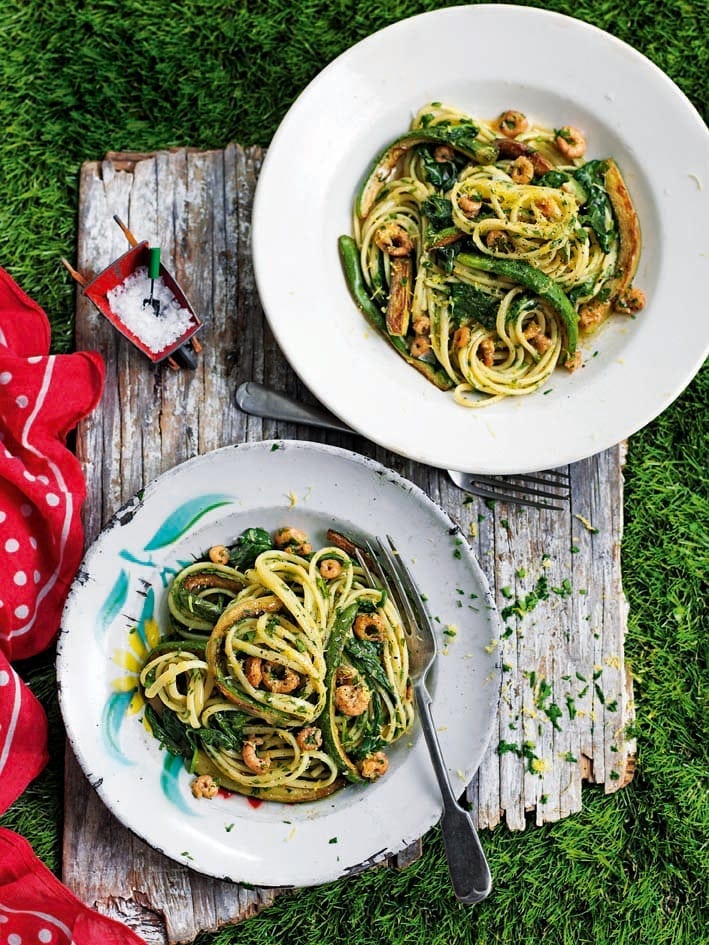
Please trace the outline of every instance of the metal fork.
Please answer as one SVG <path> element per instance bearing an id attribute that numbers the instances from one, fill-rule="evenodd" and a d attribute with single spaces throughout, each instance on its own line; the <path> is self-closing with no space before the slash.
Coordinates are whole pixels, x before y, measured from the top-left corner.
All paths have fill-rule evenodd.
<path id="1" fill-rule="evenodd" d="M 408 568 L 397 550 L 391 537 L 387 536 L 388 545 L 376 537 L 376 549 L 370 541 L 366 543 L 367 554 L 357 547 L 356 556 L 369 581 L 374 584 L 373 573 L 398 606 L 403 619 L 410 659 L 410 675 L 421 725 L 443 800 L 443 813 L 440 821 L 446 855 L 455 895 L 461 902 L 473 904 L 485 899 L 490 893 L 492 882 L 489 867 L 471 816 L 458 803 L 450 783 L 433 721 L 431 710 L 432 699 L 426 687 L 426 677 L 437 656 L 436 637 L 420 593 Z"/>
<path id="2" fill-rule="evenodd" d="M 569 468 L 565 470 L 546 470 L 533 475 L 489 476 L 448 470 L 448 474 L 453 483 L 465 491 L 492 501 L 499 501 L 537 508 L 556 510 L 561 510 L 565 507 L 559 503 L 569 502 L 571 486 Z"/>
<path id="3" fill-rule="evenodd" d="M 455 485 L 467 492 L 490 500 L 544 509 L 561 510 L 564 506 L 557 503 L 569 502 L 570 494 L 570 475 L 567 471 L 545 471 L 533 475 L 515 476 L 485 476 L 448 470 L 448 474 Z M 245 412 L 258 416 L 305 424 L 351 434 L 356 433 L 323 407 L 304 404 L 285 394 L 253 381 L 241 383 L 236 392 L 235 399 L 238 407 Z"/>

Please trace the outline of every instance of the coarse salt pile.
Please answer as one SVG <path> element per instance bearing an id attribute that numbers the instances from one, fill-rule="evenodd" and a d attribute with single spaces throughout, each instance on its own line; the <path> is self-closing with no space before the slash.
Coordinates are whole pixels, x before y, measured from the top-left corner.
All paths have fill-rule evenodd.
<path id="1" fill-rule="evenodd" d="M 107 292 L 107 300 L 111 309 L 127 328 L 137 336 L 149 350 L 155 353 L 161 352 L 169 345 L 183 335 L 193 323 L 193 318 L 189 310 L 182 307 L 170 289 L 166 286 L 161 276 L 154 280 L 153 298 L 160 302 L 159 316 L 155 314 L 152 305 L 143 305 L 144 300 L 150 297 L 151 281 L 146 267 L 139 267 L 117 287 Z"/>

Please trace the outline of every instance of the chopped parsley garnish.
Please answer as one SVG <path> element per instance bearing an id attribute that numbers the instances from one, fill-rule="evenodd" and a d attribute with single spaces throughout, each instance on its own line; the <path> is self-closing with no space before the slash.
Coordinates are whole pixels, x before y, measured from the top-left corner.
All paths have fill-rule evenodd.
<path id="1" fill-rule="evenodd" d="M 506 620 L 512 616 L 522 617 L 530 612 L 537 606 L 539 602 L 548 598 L 549 594 L 548 580 L 544 574 L 538 580 L 533 590 L 521 598 L 519 598 L 512 604 L 504 608 L 501 613 L 502 620 Z"/>
<path id="2" fill-rule="evenodd" d="M 559 596 L 564 597 L 569 597 L 572 593 L 572 586 L 570 580 L 567 578 L 565 578 L 560 586 L 552 588 L 552 591 Z"/>

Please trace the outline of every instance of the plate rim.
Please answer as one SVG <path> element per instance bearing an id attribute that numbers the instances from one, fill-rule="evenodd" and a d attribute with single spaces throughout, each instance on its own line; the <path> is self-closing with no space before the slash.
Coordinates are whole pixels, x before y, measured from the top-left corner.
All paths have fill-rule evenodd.
<path id="1" fill-rule="evenodd" d="M 74 722 L 64 684 L 71 675 L 71 653 L 67 653 L 69 635 L 77 632 L 67 624 L 73 609 L 80 605 L 82 589 L 89 582 L 92 568 L 101 557 L 106 538 L 116 527 L 131 521 L 140 511 L 153 492 L 176 476 L 189 473 L 190 468 L 200 465 L 216 454 L 237 456 L 238 452 L 257 451 L 266 457 L 277 447 L 317 454 L 325 453 L 336 459 L 384 477 L 403 492 L 411 496 L 453 534 L 463 534 L 454 519 L 417 484 L 377 460 L 348 449 L 306 440 L 276 438 L 224 446 L 185 460 L 152 479 L 125 502 L 108 520 L 86 551 L 66 599 L 57 640 L 56 655 L 56 679 L 60 710 L 69 744 L 81 771 L 110 813 L 131 833 L 159 853 L 204 875 L 237 883 L 274 888 L 297 888 L 322 884 L 351 874 L 396 854 L 431 829 L 440 815 L 441 806 L 423 826 L 417 836 L 405 837 L 396 845 L 374 851 L 368 858 L 356 864 L 346 863 L 335 871 L 318 871 L 316 863 L 310 864 L 310 875 L 289 880 L 276 873 L 273 881 L 263 877 L 231 876 L 218 868 L 195 863 L 190 855 L 179 855 L 148 838 L 129 821 L 128 815 L 104 787 L 103 779 L 92 773 L 94 758 L 70 722 Z M 486 672 L 497 671 L 492 699 L 487 700 L 487 721 L 478 734 L 478 755 L 471 764 L 467 785 L 481 763 L 492 738 L 501 695 L 501 679 L 498 656 L 487 654 Z M 501 620 L 489 582 L 472 548 L 464 539 L 463 551 L 467 566 L 484 598 L 487 623 L 493 635 L 501 629 Z M 105 652 L 105 661 L 110 664 L 110 653 Z M 415 737 L 422 741 L 420 730 Z"/>

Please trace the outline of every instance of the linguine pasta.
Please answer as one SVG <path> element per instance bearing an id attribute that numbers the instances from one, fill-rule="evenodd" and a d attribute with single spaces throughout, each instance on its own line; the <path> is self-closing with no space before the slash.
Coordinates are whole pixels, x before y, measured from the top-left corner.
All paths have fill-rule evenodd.
<path id="1" fill-rule="evenodd" d="M 171 632 L 148 656 L 139 677 L 146 702 L 146 724 L 167 750 L 182 757 L 196 777 L 192 788 L 196 796 L 214 796 L 219 787 L 260 798 L 287 802 L 311 800 L 328 795 L 350 781 L 371 781 L 385 772 L 389 763 L 384 750 L 410 728 L 414 708 L 408 676 L 408 654 L 402 623 L 395 604 L 380 586 L 372 586 L 349 552 L 351 544 L 336 532 L 327 533 L 333 544 L 313 552 L 306 535 L 294 528 L 282 528 L 272 537 L 262 529 L 247 529 L 232 547 L 214 546 L 206 558 L 180 570 L 168 590 Z"/>
<path id="2" fill-rule="evenodd" d="M 537 127 L 518 112 L 507 112 L 494 121 L 478 120 L 438 103 L 424 107 L 415 117 L 409 130 L 376 159 L 355 202 L 352 235 L 340 237 L 340 249 L 349 285 L 360 308 L 406 360 L 441 389 L 453 389 L 457 403 L 475 408 L 537 390 L 559 365 L 573 370 L 580 365 L 579 337 L 594 331 L 613 311 L 636 312 L 645 301 L 640 291 L 631 287 L 641 249 L 638 220 L 618 168 L 612 160 L 584 161 L 585 141 L 578 129 Z"/>

